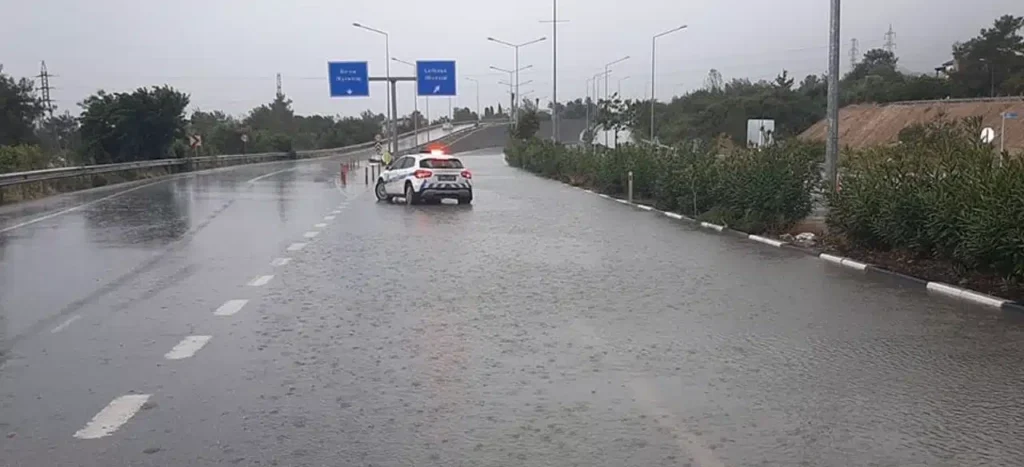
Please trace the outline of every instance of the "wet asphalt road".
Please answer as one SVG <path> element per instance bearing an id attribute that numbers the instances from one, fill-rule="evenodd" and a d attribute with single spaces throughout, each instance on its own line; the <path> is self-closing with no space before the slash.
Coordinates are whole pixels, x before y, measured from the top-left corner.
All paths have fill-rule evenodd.
<path id="1" fill-rule="evenodd" d="M 475 204 L 406 207 L 377 203 L 360 176 L 341 187 L 333 160 L 244 167 L 164 182 L 0 235 L 0 299 L 6 355 L 0 370 L 0 466 L 338 465 L 593 466 L 645 465 L 740 466 L 754 465 L 1017 466 L 1024 457 L 1024 405 L 1017 399 L 1024 388 L 1024 317 L 947 301 L 863 276 L 804 255 L 705 232 L 507 167 L 497 151 L 485 150 L 463 156 L 475 173 Z"/>

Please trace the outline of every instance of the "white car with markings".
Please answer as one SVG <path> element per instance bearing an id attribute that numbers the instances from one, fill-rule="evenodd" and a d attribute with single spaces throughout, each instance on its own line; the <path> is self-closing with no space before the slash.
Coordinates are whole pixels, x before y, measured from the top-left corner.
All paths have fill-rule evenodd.
<path id="1" fill-rule="evenodd" d="M 470 204 L 473 199 L 472 174 L 463 164 L 460 159 L 446 155 L 442 150 L 434 149 L 426 153 L 407 155 L 398 158 L 379 175 L 375 187 L 375 195 L 379 201 L 391 201 L 395 198 L 403 198 L 406 204 L 418 204 L 422 202 L 440 202 L 443 198 L 455 199 L 461 204 Z"/>

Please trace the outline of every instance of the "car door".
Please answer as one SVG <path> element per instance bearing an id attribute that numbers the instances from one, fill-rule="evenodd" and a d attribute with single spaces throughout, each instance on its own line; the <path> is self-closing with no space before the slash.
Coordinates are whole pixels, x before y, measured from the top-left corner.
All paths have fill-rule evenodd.
<path id="1" fill-rule="evenodd" d="M 389 194 L 400 195 L 404 193 L 404 181 L 406 177 L 407 167 L 411 166 L 412 158 L 408 156 L 404 156 L 394 161 L 390 170 L 385 173 L 385 186 L 386 190 Z"/>

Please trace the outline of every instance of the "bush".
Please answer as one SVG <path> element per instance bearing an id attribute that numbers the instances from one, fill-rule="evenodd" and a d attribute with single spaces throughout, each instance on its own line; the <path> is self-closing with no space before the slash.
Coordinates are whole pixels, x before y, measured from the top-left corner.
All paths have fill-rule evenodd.
<path id="1" fill-rule="evenodd" d="M 900 135 L 900 144 L 890 147 L 876 148 L 844 155 L 841 190 L 830 198 L 830 211 L 827 221 L 831 232 L 838 234 L 855 246 L 886 250 L 894 249 L 908 251 L 920 256 L 952 261 L 957 267 L 994 272 L 1015 280 L 1024 279 L 1024 164 L 1018 157 L 999 167 L 992 146 L 979 142 L 980 121 L 972 119 L 956 122 L 943 121 L 909 128 Z"/>
<path id="2" fill-rule="evenodd" d="M 599 147 L 590 149 L 572 148 L 531 138 L 525 141 L 513 141 L 505 152 L 509 164 L 546 176 L 619 196 L 626 194 L 629 172 L 633 173 L 634 199 L 653 203 L 660 208 L 680 211 L 692 216 L 699 216 L 754 233 L 782 231 L 807 215 L 811 208 L 811 192 L 818 182 L 819 174 L 817 167 L 818 152 L 811 146 L 799 145 L 779 146 L 760 151 L 752 149 L 739 149 L 728 155 L 718 156 L 707 144 L 695 143 L 672 149 L 647 145 L 623 145 L 614 149 Z"/>
<path id="3" fill-rule="evenodd" d="M 0 173 L 17 172 L 44 169 L 49 167 L 50 158 L 44 154 L 42 150 L 39 146 L 31 145 L 18 145 L 16 146 L 0 146 Z"/>

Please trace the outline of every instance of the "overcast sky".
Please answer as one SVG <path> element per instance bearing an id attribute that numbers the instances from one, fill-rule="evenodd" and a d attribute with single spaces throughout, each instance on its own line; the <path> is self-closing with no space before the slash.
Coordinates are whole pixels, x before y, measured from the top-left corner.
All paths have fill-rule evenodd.
<path id="1" fill-rule="evenodd" d="M 497 83 L 506 76 L 489 70 L 489 66 L 513 68 L 513 50 L 485 40 L 489 35 L 515 44 L 544 36 L 549 40 L 520 49 L 520 66 L 534 65 L 521 74 L 522 92 L 547 101 L 553 92 L 551 28 L 552 0 L 176 0 L 0 0 L 0 61 L 9 75 L 33 76 L 39 73 L 39 60 L 47 61 L 58 107 L 78 113 L 76 103 L 97 90 L 122 91 L 145 85 L 168 84 L 192 94 L 192 108 L 219 109 L 238 115 L 273 98 L 277 72 L 297 112 L 354 115 L 367 108 L 384 112 L 385 87 L 377 82 L 371 86 L 371 99 L 329 99 L 326 76 L 328 60 L 368 60 L 371 74 L 384 75 L 384 37 L 352 26 L 357 21 L 390 33 L 391 55 L 404 60 L 456 59 L 460 78 L 456 106 L 475 107 L 476 85 L 464 77 L 480 78 L 480 99 L 483 106 L 508 102 L 507 88 Z M 558 36 L 558 100 L 584 96 L 586 78 L 602 71 L 605 64 L 627 55 L 632 58 L 614 66 L 609 85 L 613 91 L 619 86 L 628 98 L 650 93 L 651 35 L 686 23 L 689 29 L 658 39 L 657 93 L 660 100 L 701 86 L 710 68 L 717 68 L 725 78 L 771 79 L 784 68 L 799 78 L 826 70 L 829 0 L 560 0 Z M 891 22 L 902 66 L 915 71 L 927 72 L 949 58 L 951 43 L 972 37 L 1002 14 L 1024 15 L 1024 0 L 845 0 L 842 29 L 843 70 L 849 68 L 850 39 L 858 38 L 861 52 L 883 45 Z M 399 86 L 399 107 L 402 114 L 412 110 L 413 85 Z M 431 100 L 431 116 L 447 111 L 447 98 Z M 412 67 L 392 62 L 392 74 L 414 74 Z"/>

